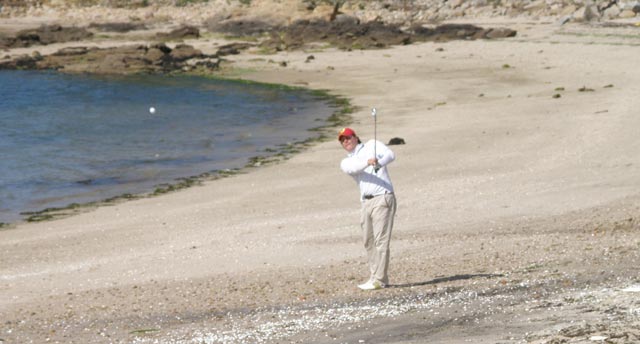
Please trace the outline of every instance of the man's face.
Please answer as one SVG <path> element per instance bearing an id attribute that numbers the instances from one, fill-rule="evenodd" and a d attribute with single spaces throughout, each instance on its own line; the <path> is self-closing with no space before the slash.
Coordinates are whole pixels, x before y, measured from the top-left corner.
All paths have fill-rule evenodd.
<path id="1" fill-rule="evenodd" d="M 342 146 L 346 151 L 351 152 L 354 150 L 358 143 L 358 140 L 356 136 L 342 136 L 340 140 Z"/>

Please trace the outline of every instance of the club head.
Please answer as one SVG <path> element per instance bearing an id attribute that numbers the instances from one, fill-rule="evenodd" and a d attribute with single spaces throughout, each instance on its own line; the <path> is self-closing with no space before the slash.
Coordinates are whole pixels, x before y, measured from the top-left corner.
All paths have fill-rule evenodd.
<path id="1" fill-rule="evenodd" d="M 371 111 L 372 116 L 373 116 L 375 117 L 377 113 L 377 111 L 375 107 L 373 108 L 372 109 L 372 113 Z"/>

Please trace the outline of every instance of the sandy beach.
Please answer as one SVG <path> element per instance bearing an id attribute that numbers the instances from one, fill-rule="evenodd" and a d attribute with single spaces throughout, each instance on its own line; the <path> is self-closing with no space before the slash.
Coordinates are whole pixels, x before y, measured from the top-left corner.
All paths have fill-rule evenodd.
<path id="1" fill-rule="evenodd" d="M 345 51 L 329 48 L 264 55 L 245 53 L 228 57 L 238 78 L 324 90 L 348 98 L 356 108 L 351 125 L 363 139 L 373 138 L 372 106 L 378 109 L 377 136 L 382 142 L 400 136 L 407 144 L 392 147 L 398 159 L 388 167 L 396 189 L 398 209 L 391 247 L 390 288 L 365 293 L 355 286 L 368 278 L 360 234 L 358 190 L 352 179 L 341 172 L 338 165 L 345 153 L 336 140 L 321 142 L 286 161 L 164 195 L 104 206 L 66 218 L 37 223 L 23 223 L 0 231 L 0 343 L 567 343 L 631 343 L 640 341 L 639 261 L 640 231 L 640 103 L 637 67 L 640 28 L 632 25 L 558 24 L 552 20 L 492 19 L 472 21 L 474 25 L 517 29 L 517 37 L 503 39 L 420 43 L 383 49 Z M 211 39 L 185 41 L 206 52 L 217 47 Z"/>

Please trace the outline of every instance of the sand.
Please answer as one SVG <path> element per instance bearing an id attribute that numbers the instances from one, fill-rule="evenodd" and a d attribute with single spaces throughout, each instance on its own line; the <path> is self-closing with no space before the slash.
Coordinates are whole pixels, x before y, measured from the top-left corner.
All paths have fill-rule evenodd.
<path id="1" fill-rule="evenodd" d="M 374 135 L 370 107 L 378 107 L 378 139 L 403 138 L 407 144 L 392 147 L 398 159 L 388 167 L 397 192 L 398 210 L 392 241 L 391 287 L 366 293 L 355 287 L 367 278 L 364 250 L 360 241 L 357 185 L 337 167 L 345 153 L 336 140 L 318 144 L 283 162 L 165 195 L 120 203 L 54 221 L 22 224 L 0 231 L 0 343 L 463 343 L 637 342 L 640 338 L 640 306 L 637 295 L 640 230 L 640 126 L 637 67 L 638 27 L 608 27 L 573 23 L 558 27 L 552 20 L 475 20 L 479 26 L 505 26 L 519 31 L 513 39 L 416 44 L 379 50 L 340 51 L 329 48 L 264 55 L 246 53 L 230 57 L 242 78 L 322 89 L 349 98 L 357 108 L 351 125 L 364 140 Z M 188 41 L 206 51 L 216 51 L 211 41 Z"/>

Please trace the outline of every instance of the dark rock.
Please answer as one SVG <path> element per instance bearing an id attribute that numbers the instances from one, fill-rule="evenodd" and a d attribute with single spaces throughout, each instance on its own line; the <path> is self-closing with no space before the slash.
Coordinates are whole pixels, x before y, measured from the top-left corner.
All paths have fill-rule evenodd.
<path id="1" fill-rule="evenodd" d="M 0 70 L 5 69 L 34 69 L 37 64 L 37 60 L 34 58 L 26 54 L 17 57 L 12 60 L 0 63 Z"/>
<path id="2" fill-rule="evenodd" d="M 156 43 L 158 44 L 151 45 L 150 48 L 154 48 L 158 49 L 164 53 L 167 54 L 171 52 L 173 50 L 166 45 L 167 44 L 161 43 Z"/>
<path id="3" fill-rule="evenodd" d="M 188 45 L 179 45 L 173 50 L 163 44 L 156 44 L 151 46 L 135 45 L 102 49 L 97 48 L 75 47 L 61 49 L 53 54 L 36 58 L 26 56 L 0 63 L 0 69 L 51 69 L 72 72 L 85 72 L 103 74 L 159 73 L 180 70 L 188 66 L 188 61 L 205 57 L 202 52 Z M 212 70 L 219 62 L 208 62 L 204 64 Z"/>
<path id="4" fill-rule="evenodd" d="M 400 145 L 405 144 L 405 140 L 402 138 L 396 137 L 389 140 L 388 145 Z"/>
<path id="5" fill-rule="evenodd" d="M 145 30 L 148 28 L 142 23 L 114 22 L 116 23 L 91 23 L 88 28 L 99 30 L 97 31 L 114 32 L 123 33 L 136 30 Z"/>
<path id="6" fill-rule="evenodd" d="M 470 24 L 445 24 L 432 28 L 419 26 L 412 29 L 416 40 L 425 41 L 446 41 L 462 39 L 489 39 L 513 37 L 518 33 L 514 30 L 504 28 L 490 29 L 486 29 Z"/>
<path id="7" fill-rule="evenodd" d="M 471 39 L 478 38 L 478 35 L 482 33 L 484 29 L 475 25 L 467 24 L 444 24 L 434 28 L 424 27 L 419 27 L 412 29 L 415 35 L 417 40 L 426 41 L 447 41 L 461 39 Z"/>
<path id="8" fill-rule="evenodd" d="M 317 19 L 315 20 L 299 20 L 287 27 L 272 33 L 270 39 L 263 43 L 264 46 L 273 48 L 277 50 L 284 49 L 294 49 L 299 48 L 307 43 L 314 42 L 328 42 L 343 49 L 362 49 L 380 47 L 410 43 L 410 34 L 404 32 L 395 25 L 386 25 L 377 21 L 361 24 L 356 21 L 347 20 L 331 22 Z"/>
<path id="9" fill-rule="evenodd" d="M 210 70 L 215 70 L 219 69 L 221 60 L 222 59 L 210 57 L 203 57 L 205 58 L 197 59 L 193 59 L 193 65 L 197 67 L 201 67 Z"/>
<path id="10" fill-rule="evenodd" d="M 66 47 L 68 48 L 63 48 L 54 53 L 54 55 L 61 56 L 69 56 L 86 54 L 88 50 L 86 47 Z"/>
<path id="11" fill-rule="evenodd" d="M 247 43 L 232 43 L 230 44 L 224 45 L 219 48 L 216 54 L 217 56 L 221 56 L 234 55 L 240 54 L 241 50 L 245 50 L 253 46 L 253 44 Z"/>
<path id="12" fill-rule="evenodd" d="M 279 29 L 278 25 L 260 20 L 248 20 L 236 20 L 210 21 L 205 24 L 208 30 L 214 32 L 219 32 L 238 37 L 239 36 L 251 36 L 260 35 Z"/>
<path id="13" fill-rule="evenodd" d="M 63 27 L 59 25 L 44 25 L 36 29 L 31 29 L 19 31 L 16 35 L 12 47 L 28 47 L 35 44 L 39 44 L 46 45 L 56 43 L 85 40 L 93 35 L 92 33 L 83 28 L 71 27 Z"/>
<path id="14" fill-rule="evenodd" d="M 15 43 L 15 38 L 13 37 L 8 37 L 1 35 L 0 36 L 0 49 L 6 49 L 12 47 Z"/>

